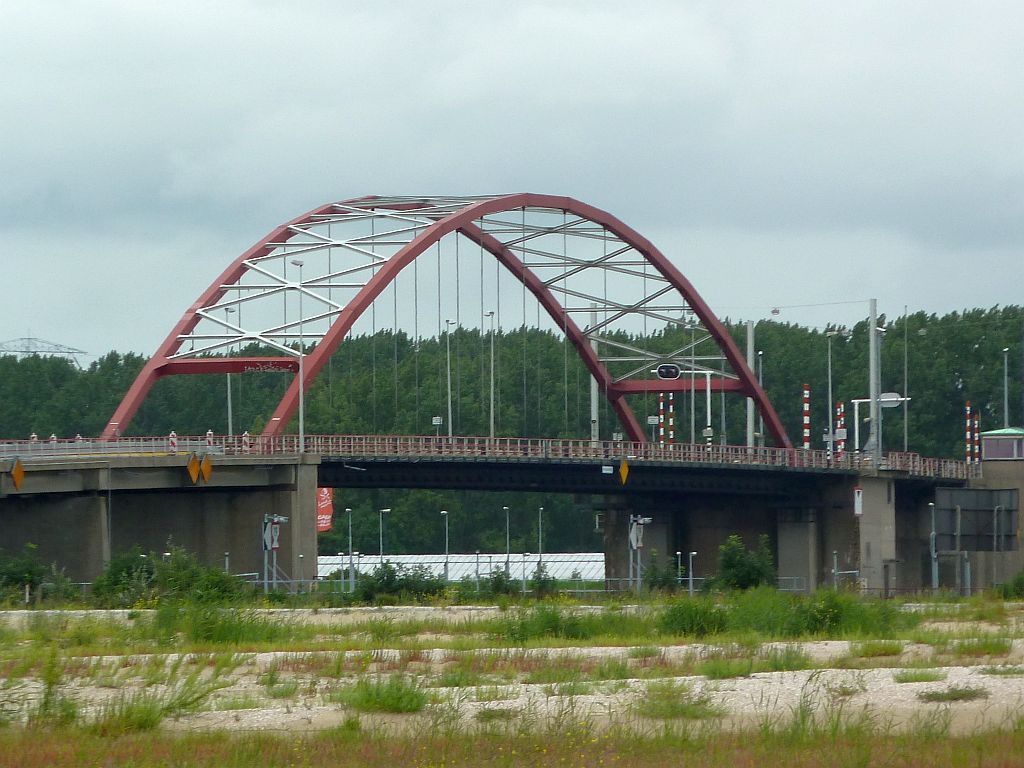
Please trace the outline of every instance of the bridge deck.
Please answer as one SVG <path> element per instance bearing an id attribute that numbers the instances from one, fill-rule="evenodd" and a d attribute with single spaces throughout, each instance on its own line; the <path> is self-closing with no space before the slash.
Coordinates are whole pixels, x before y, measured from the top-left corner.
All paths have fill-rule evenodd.
<path id="1" fill-rule="evenodd" d="M 827 451 L 760 447 L 676 443 L 672 444 L 542 438 L 507 438 L 427 436 L 307 435 L 303 444 L 306 453 L 343 458 L 361 459 L 416 458 L 464 461 L 599 461 L 688 466 L 707 465 L 773 469 L 791 469 L 846 473 L 874 469 L 870 455 L 852 453 L 832 457 Z M 126 437 L 107 441 L 90 439 L 13 441 L 0 442 L 0 459 L 19 459 L 30 462 L 97 458 L 101 456 L 160 456 L 198 454 L 246 456 L 293 455 L 299 452 L 298 437 L 206 436 Z M 954 460 L 923 457 L 915 453 L 887 453 L 878 468 L 926 478 L 964 480 L 979 475 L 981 466 Z"/>

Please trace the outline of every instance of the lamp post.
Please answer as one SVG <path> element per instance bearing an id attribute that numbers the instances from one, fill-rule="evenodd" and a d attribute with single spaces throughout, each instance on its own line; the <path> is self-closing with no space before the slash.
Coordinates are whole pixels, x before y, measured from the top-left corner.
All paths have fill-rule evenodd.
<path id="1" fill-rule="evenodd" d="M 484 314 L 490 318 L 490 398 L 489 425 L 489 435 L 492 440 L 495 436 L 495 380 L 494 376 L 495 372 L 495 336 L 494 323 L 495 311 L 490 311 Z"/>
<path id="2" fill-rule="evenodd" d="M 1008 358 L 1009 346 L 1002 349 L 1004 359 L 1003 396 L 1004 424 L 1004 428 L 1009 428 L 1008 397 Z"/>
<path id="3" fill-rule="evenodd" d="M 682 580 L 681 551 L 676 551 L 677 568 L 676 581 L 678 585 Z"/>
<path id="4" fill-rule="evenodd" d="M 758 380 L 759 387 L 763 390 L 763 364 L 764 354 L 763 350 L 757 350 Z M 763 414 L 759 407 L 759 424 L 758 439 L 759 447 L 764 447 L 764 421 Z"/>
<path id="5" fill-rule="evenodd" d="M 506 554 L 505 569 L 506 577 L 510 576 L 510 525 L 509 506 L 503 506 L 505 516 L 506 528 Z"/>
<path id="6" fill-rule="evenodd" d="M 383 555 L 384 551 L 383 546 L 383 517 L 385 513 L 390 513 L 392 508 L 383 508 L 379 510 L 379 549 L 381 564 L 383 564 Z"/>
<path id="7" fill-rule="evenodd" d="M 827 401 L 826 406 L 827 426 L 827 434 L 828 454 L 830 458 L 833 454 L 834 448 L 834 420 L 832 415 L 833 403 L 832 351 L 832 338 L 840 332 L 834 330 L 826 332 L 827 344 Z"/>
<path id="8" fill-rule="evenodd" d="M 693 564 L 693 560 L 697 553 L 696 551 L 690 551 L 688 554 L 688 593 L 691 598 L 694 596 L 694 585 Z"/>
<path id="9" fill-rule="evenodd" d="M 353 564 L 352 539 L 352 508 L 344 508 L 348 516 L 348 569 L 350 592 L 354 592 L 355 586 Z"/>
<path id="10" fill-rule="evenodd" d="M 543 551 L 543 539 L 542 535 L 543 529 L 543 517 L 544 507 L 540 506 L 538 509 L 538 569 L 542 563 Z"/>
<path id="11" fill-rule="evenodd" d="M 302 272 L 304 264 L 303 260 L 295 259 L 290 262 L 299 269 L 299 391 L 298 395 L 299 403 L 299 452 L 303 454 L 305 441 L 304 418 L 304 353 L 303 312 L 302 306 L 303 292 L 302 287 L 303 283 Z"/>
<path id="12" fill-rule="evenodd" d="M 449 536 L 448 513 L 447 509 L 440 512 L 444 522 L 445 544 L 444 577 L 446 584 L 449 580 Z"/>
<path id="13" fill-rule="evenodd" d="M 230 436 L 234 434 L 233 427 L 232 399 L 231 378 L 231 374 L 229 370 L 226 377 L 226 393 L 227 415 L 227 435 Z M 230 314 L 237 312 L 234 306 L 225 306 L 225 322 L 228 323 Z"/>
<path id="14" fill-rule="evenodd" d="M 931 529 L 929 541 L 929 550 L 931 565 L 931 584 L 933 593 L 937 593 L 939 586 L 939 578 L 936 525 L 935 504 L 929 501 L 928 506 L 930 510 L 931 522 Z"/>
<path id="15" fill-rule="evenodd" d="M 448 436 L 450 439 L 453 435 L 452 411 L 452 391 L 451 370 L 450 327 L 456 324 L 456 320 L 448 319 L 445 321 L 446 327 L 445 333 L 446 339 L 447 383 L 447 416 Z"/>

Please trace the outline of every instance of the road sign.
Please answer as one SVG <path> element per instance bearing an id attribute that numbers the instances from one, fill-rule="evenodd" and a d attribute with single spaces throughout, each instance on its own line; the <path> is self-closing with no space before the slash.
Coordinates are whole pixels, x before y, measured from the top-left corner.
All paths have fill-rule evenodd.
<path id="1" fill-rule="evenodd" d="M 200 473 L 206 483 L 208 483 L 212 474 L 213 469 L 213 465 L 209 455 L 205 455 L 200 465 Z"/>
<path id="2" fill-rule="evenodd" d="M 438 426 L 442 425 L 443 421 L 441 416 L 433 416 L 431 420 L 432 426 Z"/>
<path id="3" fill-rule="evenodd" d="M 193 484 L 197 484 L 201 468 L 201 463 L 197 456 L 193 452 L 187 464 L 187 471 L 193 483 Z"/>
<path id="4" fill-rule="evenodd" d="M 263 535 L 263 549 L 266 551 L 277 551 L 280 547 L 280 524 L 271 519 L 264 522 Z"/>
<path id="5" fill-rule="evenodd" d="M 629 476 L 630 468 L 628 461 L 626 459 L 622 459 L 619 466 L 618 472 L 620 479 L 622 485 L 625 485 Z"/>
<path id="6" fill-rule="evenodd" d="M 658 378 L 665 380 L 674 380 L 680 378 L 681 371 L 678 365 L 672 364 L 662 364 L 657 367 L 656 372 Z"/>
<path id="7" fill-rule="evenodd" d="M 25 475 L 25 471 L 20 459 L 16 459 L 11 471 L 12 479 L 15 489 L 20 491 Z"/>
<path id="8" fill-rule="evenodd" d="M 657 426 L 659 423 L 659 416 L 655 415 L 649 415 L 647 418 L 647 424 L 650 426 Z"/>

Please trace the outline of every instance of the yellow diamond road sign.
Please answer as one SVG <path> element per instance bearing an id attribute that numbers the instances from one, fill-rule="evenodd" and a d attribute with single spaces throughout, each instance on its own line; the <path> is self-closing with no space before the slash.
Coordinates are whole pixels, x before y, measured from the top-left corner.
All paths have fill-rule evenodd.
<path id="1" fill-rule="evenodd" d="M 20 459 L 16 459 L 11 471 L 12 478 L 15 489 L 20 491 L 20 489 L 24 479 L 25 471 Z"/>
<path id="2" fill-rule="evenodd" d="M 629 474 L 629 464 L 626 459 L 622 459 L 618 471 L 621 482 L 621 484 L 625 485 L 627 481 Z"/>
<path id="3" fill-rule="evenodd" d="M 198 458 L 193 452 L 187 464 L 187 471 L 194 485 L 196 482 L 197 484 L 201 466 Z"/>
<path id="4" fill-rule="evenodd" d="M 209 482 L 213 469 L 213 465 L 209 455 L 205 455 L 201 463 L 200 469 L 204 482 Z"/>

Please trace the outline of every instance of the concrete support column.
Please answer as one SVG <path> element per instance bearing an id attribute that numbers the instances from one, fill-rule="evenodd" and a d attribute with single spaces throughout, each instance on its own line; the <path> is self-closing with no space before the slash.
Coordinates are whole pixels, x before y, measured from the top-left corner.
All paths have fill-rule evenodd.
<path id="1" fill-rule="evenodd" d="M 876 477 L 861 476 L 860 483 L 863 493 L 863 514 L 860 520 L 860 576 L 861 582 L 867 590 L 882 594 L 885 587 L 885 563 L 896 559 L 896 547 L 895 492 L 893 480 L 884 476 Z"/>
<path id="2" fill-rule="evenodd" d="M 817 587 L 817 578 L 819 557 L 817 516 L 815 511 L 810 509 L 785 509 L 778 512 L 777 537 L 778 559 L 777 568 L 778 574 L 785 588 L 795 588 L 797 581 L 808 591 L 814 591 Z"/>

